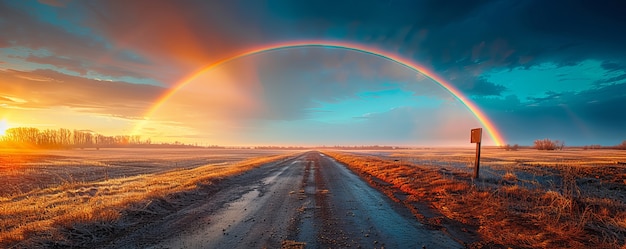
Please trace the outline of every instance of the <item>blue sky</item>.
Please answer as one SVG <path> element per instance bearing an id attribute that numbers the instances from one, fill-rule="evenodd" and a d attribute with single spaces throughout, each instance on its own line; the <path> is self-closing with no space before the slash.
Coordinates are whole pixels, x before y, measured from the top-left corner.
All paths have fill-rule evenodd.
<path id="1" fill-rule="evenodd" d="M 231 61 L 191 82 L 150 117 L 145 114 L 161 96 L 184 79 L 214 62 L 265 45 L 306 40 L 324 40 L 358 44 L 400 56 L 425 67 L 452 84 L 488 115 L 508 143 L 529 145 L 534 139 L 548 138 L 562 140 L 568 145 L 617 144 L 626 139 L 626 21 L 622 11 L 626 7 L 622 0 L 596 1 L 505 1 L 423 1 L 377 0 L 351 1 L 79 1 L 50 0 L 46 1 L 0 1 L 0 119 L 10 126 L 86 129 L 109 135 L 128 134 L 144 119 L 141 136 L 156 141 L 178 141 L 229 145 L 282 144 L 294 145 L 381 144 L 427 146 L 434 145 L 468 145 L 469 128 L 482 126 L 467 108 L 435 82 L 398 64 L 372 55 L 334 48 L 302 48 L 278 50 Z"/>

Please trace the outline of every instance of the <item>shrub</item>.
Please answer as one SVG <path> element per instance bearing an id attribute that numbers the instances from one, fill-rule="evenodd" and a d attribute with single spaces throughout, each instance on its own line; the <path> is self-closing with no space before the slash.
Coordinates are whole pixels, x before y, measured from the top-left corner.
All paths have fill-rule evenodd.
<path id="1" fill-rule="evenodd" d="M 534 147 L 539 150 L 562 150 L 564 146 L 564 142 L 557 140 L 553 141 L 547 138 L 542 140 L 541 139 L 537 140 L 534 141 Z"/>
<path id="2" fill-rule="evenodd" d="M 504 149 L 507 151 L 517 151 L 519 149 L 519 145 L 517 144 L 516 144 L 512 146 L 509 144 L 508 144 L 504 146 Z"/>
<path id="3" fill-rule="evenodd" d="M 503 177 L 504 180 L 508 181 L 513 182 L 517 181 L 517 176 L 512 172 L 507 172 Z"/>

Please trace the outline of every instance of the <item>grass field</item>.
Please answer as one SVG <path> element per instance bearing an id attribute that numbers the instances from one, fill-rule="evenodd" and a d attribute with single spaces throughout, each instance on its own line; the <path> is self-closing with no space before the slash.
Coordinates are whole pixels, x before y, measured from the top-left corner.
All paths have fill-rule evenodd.
<path id="1" fill-rule="evenodd" d="M 23 194 L 33 190 L 52 187 L 62 184 L 99 181 L 110 179 L 121 178 L 139 175 L 160 173 L 177 169 L 188 169 L 206 165 L 221 165 L 261 156 L 284 154 L 283 151 L 262 150 L 190 149 L 145 149 L 135 148 L 127 149 L 46 150 L 18 151 L 0 150 L 0 176 L 8 187 L 0 189 L 0 198 L 18 194 Z"/>
<path id="2" fill-rule="evenodd" d="M 454 238 L 466 243 L 469 248 L 626 248 L 626 164 L 626 150 L 588 150 L 568 149 L 561 151 L 540 151 L 529 149 L 510 151 L 492 148 L 482 149 L 481 178 L 472 180 L 474 148 L 462 149 L 440 148 L 431 149 L 369 151 L 323 151 L 343 163 L 390 197 L 408 207 L 419 220 L 433 228 L 445 230 Z M 98 150 L 20 151 L 0 151 L 0 178 L 6 183 L 0 190 L 0 247 L 21 247 L 44 246 L 50 247 L 81 246 L 73 241 L 88 240 L 92 243 L 113 231 L 122 232 L 144 218 L 163 215 L 162 211 L 173 205 L 186 205 L 190 203 L 177 203 L 173 196 L 194 192 L 226 177 L 238 174 L 269 162 L 285 159 L 295 152 L 263 150 L 155 149 L 104 149 Z"/>
<path id="3" fill-rule="evenodd" d="M 326 152 L 361 175 L 388 195 L 412 209 L 415 216 L 427 224 L 449 230 L 452 235 L 474 242 L 469 247 L 500 246 L 518 248 L 626 248 L 626 166 L 619 162 L 626 162 L 626 150 L 586 150 L 540 151 L 528 149 L 516 151 L 507 151 L 495 149 L 483 149 L 481 163 L 481 177 L 475 181 L 472 177 L 475 149 L 424 149 L 420 150 L 343 152 L 335 151 Z"/>
<path id="4" fill-rule="evenodd" d="M 0 247 L 62 246 L 65 239 L 89 236 L 88 240 L 97 240 L 99 235 L 93 232 L 99 230 L 103 236 L 113 229 L 121 230 L 134 224 L 123 224 L 122 216 L 132 213 L 148 215 L 158 212 L 159 204 L 172 205 L 167 200 L 169 196 L 211 185 L 212 181 L 246 171 L 268 162 L 279 160 L 286 157 L 287 151 L 251 150 L 158 149 L 108 149 L 95 150 L 32 151 L 28 152 L 4 151 L 0 155 L 0 178 L 6 182 L 0 193 Z"/>

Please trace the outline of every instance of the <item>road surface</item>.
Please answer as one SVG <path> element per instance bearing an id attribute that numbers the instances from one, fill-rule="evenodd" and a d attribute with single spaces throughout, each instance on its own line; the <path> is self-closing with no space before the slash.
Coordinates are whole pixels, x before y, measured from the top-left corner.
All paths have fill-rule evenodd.
<path id="1" fill-rule="evenodd" d="M 439 231 L 428 229 L 417 221 L 408 211 L 373 188 L 335 160 L 315 151 L 302 154 L 289 160 L 266 165 L 242 175 L 220 182 L 217 190 L 186 208 L 152 223 L 104 247 L 113 248 L 133 248 L 137 247 L 160 248 L 277 248 L 285 247 L 300 248 L 463 248 L 459 244 Z"/>

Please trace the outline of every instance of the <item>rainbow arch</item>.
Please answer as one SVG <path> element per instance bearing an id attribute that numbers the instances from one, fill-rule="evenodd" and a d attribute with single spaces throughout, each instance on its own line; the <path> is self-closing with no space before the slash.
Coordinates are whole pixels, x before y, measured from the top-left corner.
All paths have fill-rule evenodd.
<path id="1" fill-rule="evenodd" d="M 351 43 L 334 41 L 308 41 L 294 41 L 261 46 L 232 56 L 224 58 L 209 65 L 176 83 L 172 88 L 156 100 L 144 115 L 144 119 L 137 124 L 133 129 L 132 134 L 138 134 L 145 124 L 149 121 L 151 116 L 175 94 L 181 89 L 201 75 L 218 67 L 230 61 L 257 54 L 265 53 L 278 50 L 293 48 L 315 47 L 343 49 L 373 55 L 399 64 L 409 69 L 420 73 L 434 81 L 453 95 L 467 107 L 484 127 L 488 135 L 494 142 L 498 146 L 503 145 L 504 141 L 503 137 L 494 124 L 478 106 L 455 87 L 432 71 L 417 63 L 393 53 L 355 43 Z"/>

